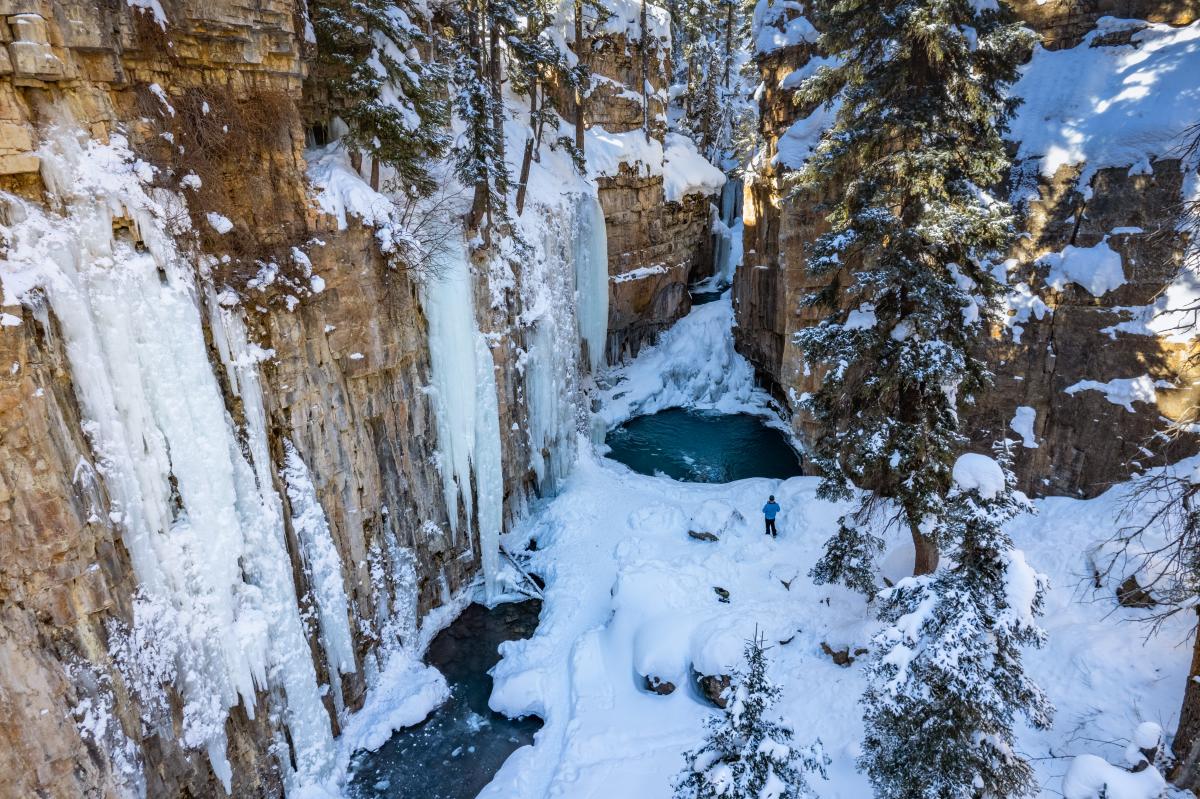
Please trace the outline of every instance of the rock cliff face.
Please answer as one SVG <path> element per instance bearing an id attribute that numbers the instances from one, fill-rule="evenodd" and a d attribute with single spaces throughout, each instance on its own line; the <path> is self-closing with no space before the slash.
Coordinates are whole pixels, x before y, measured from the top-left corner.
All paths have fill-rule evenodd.
<path id="1" fill-rule="evenodd" d="M 254 403 L 234 373 L 248 367 L 260 383 L 271 490 L 283 499 L 285 521 L 292 512 L 280 471 L 291 446 L 309 471 L 342 566 L 342 583 L 350 611 L 354 670 L 332 680 L 314 605 L 314 579 L 290 520 L 283 529 L 295 591 L 318 683 L 335 686 L 322 699 L 334 735 L 342 709 L 358 707 L 383 652 L 414 637 L 418 618 L 475 579 L 482 555 L 466 503 L 458 502 L 453 526 L 442 493 L 428 323 L 416 280 L 381 256 L 373 231 L 352 220 L 343 226 L 312 204 L 306 179 L 303 84 L 310 44 L 304 42 L 303 4 L 285 0 L 256 2 L 9 0 L 0 3 L 0 186 L 7 194 L 2 224 L 15 225 L 19 202 L 42 203 L 48 186 L 39 150 L 54 125 L 103 143 L 119 132 L 134 153 L 157 168 L 146 186 L 187 196 L 187 210 L 170 205 L 162 228 L 184 233 L 179 244 L 193 272 L 212 372 L 243 450 L 249 454 Z M 0 326 L 0 663 L 0 756 L 5 796 L 219 796 L 223 780 L 203 750 L 186 746 L 185 699 L 170 679 L 159 680 L 162 709 L 137 692 L 113 654 L 118 636 L 134 626 L 139 583 L 107 483 L 104 458 L 89 438 L 74 367 L 53 305 L 35 293 L 18 307 L 7 296 Z M 533 410 L 545 418 L 547 402 L 572 402 L 577 352 L 557 352 L 561 366 L 530 378 L 529 353 L 558 334 L 529 319 L 548 277 L 515 261 L 474 261 L 475 316 L 495 366 L 505 520 L 519 516 L 531 496 L 549 490 L 576 437 L 569 407 L 556 409 L 564 429 L 534 431 Z M 710 200 L 701 194 L 666 203 L 662 174 L 646 176 L 629 167 L 600 179 L 613 278 L 611 293 L 608 356 L 612 361 L 635 352 L 690 307 L 685 286 L 706 269 Z M 233 796 L 279 796 L 294 743 L 280 717 L 281 688 L 270 679 L 258 684 L 253 708 L 235 704 L 223 721 Z M 596 71 L 611 81 L 590 103 L 590 123 L 611 130 L 633 130 L 642 123 L 642 105 L 628 100 L 641 55 L 621 42 L 596 57 Z M 230 361 L 213 320 L 226 303 L 240 310 L 259 364 Z M 542 243 L 550 258 L 566 258 L 577 219 L 559 220 L 564 238 Z M 135 221 L 114 218 L 113 239 L 145 247 Z M 661 84 L 651 107 L 661 141 Z"/>
<path id="2" fill-rule="evenodd" d="M 1053 175 L 1040 174 L 1035 159 L 1019 160 L 1011 184 L 1021 189 L 1024 233 L 1010 254 L 1008 281 L 1012 293 L 1007 327 L 995 330 L 987 346 L 997 385 L 971 415 L 973 442 L 983 450 L 1002 435 L 1022 441 L 1016 429 L 1032 424 L 1032 435 L 1017 450 L 1017 471 L 1023 489 L 1033 493 L 1097 494 L 1147 461 L 1143 444 L 1162 425 L 1157 413 L 1176 420 L 1196 400 L 1195 377 L 1186 360 L 1195 352 L 1192 343 L 1155 335 L 1129 320 L 1155 301 L 1174 276 L 1185 242 L 1174 231 L 1173 213 L 1182 196 L 1180 162 L 1163 157 L 1134 169 L 1133 164 L 1089 170 L 1086 164 L 1060 167 Z M 800 310 L 800 300 L 815 288 L 804 267 L 806 246 L 821 232 L 823 221 L 813 198 L 796 200 L 785 197 L 785 169 L 773 165 L 781 140 L 793 122 L 812 110 L 794 107 L 782 81 L 814 55 L 814 44 L 800 42 L 760 55 L 762 131 L 767 145 L 757 173 L 745 190 L 745 259 L 735 278 L 736 343 L 781 400 L 793 407 L 801 393 L 815 388 L 792 337 L 797 330 L 823 318 L 820 311 Z M 1196 18 L 1195 4 L 1166 2 L 1018 3 L 1014 7 L 1044 38 L 1048 51 L 1078 46 L 1103 15 L 1184 25 Z M 1098 247 L 1119 261 L 1120 285 L 1093 293 L 1051 274 L 1057 252 Z M 1131 34 L 1128 30 L 1089 40 L 1096 47 L 1126 45 Z M 799 413 L 792 422 L 802 438 L 815 434 Z M 1195 449 L 1196 442 L 1183 439 L 1167 455 L 1176 456 Z"/>
<path id="3" fill-rule="evenodd" d="M 632 356 L 691 309 L 688 285 L 711 275 L 711 196 L 701 191 L 668 200 L 665 193 L 663 163 L 620 163 L 596 177 L 607 224 L 611 283 L 607 358 L 610 364 Z M 631 40 L 618 32 L 598 39 L 591 48 L 588 63 L 594 77 L 585 118 L 588 128 L 599 126 L 611 134 L 638 135 L 648 122 L 652 141 L 662 147 L 666 125 L 668 50 L 664 40 L 654 35 Z M 643 64 L 645 69 L 647 91 L 641 94 L 623 89 L 643 85 Z"/>

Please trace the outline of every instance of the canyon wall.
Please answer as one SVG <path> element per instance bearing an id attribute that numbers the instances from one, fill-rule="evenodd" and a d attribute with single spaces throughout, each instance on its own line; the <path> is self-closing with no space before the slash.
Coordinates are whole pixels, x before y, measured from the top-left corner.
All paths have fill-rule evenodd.
<path id="1" fill-rule="evenodd" d="M 305 149 L 306 63 L 311 55 L 302 3 L 284 0 L 258 2 L 12 0 L 0 4 L 0 176 L 5 230 L 18 230 L 34 213 L 65 221 L 71 214 L 45 154 L 55 137 L 93 158 L 129 151 L 114 166 L 156 201 L 151 213 L 109 208 L 112 225 L 94 232 L 124 258 L 158 259 L 161 288 L 199 312 L 193 327 L 137 333 L 137 349 L 190 337 L 206 354 L 202 387 L 178 386 L 180 419 L 196 411 L 187 398 L 213 390 L 226 422 L 220 429 L 193 429 L 195 438 L 236 442 L 231 462 L 265 505 L 279 504 L 286 585 L 273 584 L 302 630 L 303 663 L 317 707 L 315 741 L 336 735 L 345 710 L 357 708 L 390 651 L 415 644 L 419 619 L 467 586 L 479 573 L 484 509 L 497 509 L 506 525 L 523 514 L 531 497 L 551 492 L 572 458 L 581 417 L 573 263 L 587 208 L 532 200 L 525 216 L 547 219 L 530 252 L 471 255 L 472 312 L 494 385 L 500 496 L 487 498 L 475 451 L 457 501 L 446 498 L 445 430 L 439 428 L 429 317 L 420 279 L 382 254 L 375 231 L 354 218 L 327 214 L 311 198 Z M 278 658 L 255 677 L 251 694 L 217 709 L 220 728 L 195 732 L 188 662 L 141 663 L 130 648 L 171 630 L 145 625 L 150 603 L 111 483 L 119 477 L 89 415 L 80 369 L 94 367 L 119 386 L 112 364 L 82 360 L 55 288 L 19 289 L 7 272 L 0 339 L 0 684 L 0 754 L 5 796 L 276 796 L 308 757 L 295 719 L 300 683 L 289 681 Z M 631 355 L 689 308 L 686 285 L 708 269 L 709 196 L 701 191 L 667 201 L 661 162 L 647 169 L 630 162 L 598 178 L 610 249 L 610 282 L 608 358 Z M 629 85 L 640 86 L 640 52 L 617 36 L 595 66 L 611 83 L 590 102 L 590 124 L 641 136 L 642 104 L 628 102 Z M 174 453 L 150 427 L 135 465 L 160 448 L 169 464 L 159 487 L 176 526 L 197 515 Z M 329 563 L 312 559 L 313 529 L 333 543 L 334 593 L 345 598 L 351 662 L 338 661 L 326 627 Z M 249 562 L 232 559 L 240 604 L 272 584 Z M 64 179 L 122 196 L 87 167 Z M 244 633 L 269 649 L 286 619 L 272 618 L 268 629 Z M 149 372 L 138 388 L 151 398 L 161 389 Z M 663 148 L 660 98 L 651 137 Z M 156 547 L 176 533 L 159 528 Z M 163 267 L 162 252 L 180 253 Z"/>
<path id="2" fill-rule="evenodd" d="M 993 330 L 986 347 L 997 381 L 970 415 L 972 441 L 982 452 L 1002 435 L 1017 440 L 1016 467 L 1022 488 L 1030 493 L 1095 495 L 1150 462 L 1145 444 L 1163 427 L 1161 417 L 1180 420 L 1196 402 L 1193 338 L 1145 324 L 1167 294 L 1187 294 L 1192 277 L 1175 278 L 1187 243 L 1174 229 L 1184 189 L 1180 163 L 1165 146 L 1154 158 L 1109 159 L 1107 164 L 1066 163 L 1047 170 L 1043 153 L 1019 151 L 1009 188 L 1021 212 L 1022 232 L 1006 263 L 1009 292 L 1006 324 Z M 815 55 L 815 37 L 794 7 L 765 22 L 788 44 L 758 53 L 757 61 L 762 79 L 761 130 L 765 145 L 745 190 L 745 263 L 735 276 L 736 343 L 781 401 L 794 410 L 800 394 L 816 386 L 794 341 L 795 331 L 823 319 L 823 310 L 801 309 L 801 300 L 819 286 L 805 273 L 805 251 L 824 225 L 817 198 L 791 198 L 785 183 L 789 166 L 779 152 L 822 112 L 793 105 L 786 78 Z M 1159 97 L 1171 103 L 1170 91 L 1154 85 L 1171 68 L 1140 67 L 1129 43 L 1146 24 L 1111 24 L 1087 38 L 1103 16 L 1134 18 L 1181 26 L 1196 20 L 1197 6 L 1188 2 L 1021 2 L 1015 10 L 1043 36 L 1049 57 L 1078 46 L 1103 56 L 1109 47 L 1122 79 L 1148 81 L 1147 104 Z M 1091 96 L 1099 110 L 1128 98 L 1096 80 L 1102 76 L 1065 65 L 1040 80 L 1065 83 L 1082 102 Z M 1110 284 L 1086 287 L 1057 274 L 1055 264 L 1084 252 L 1107 259 Z M 1061 121 L 1051 114 L 1014 125 L 1015 133 L 1057 128 Z M 1198 442 L 1189 433 L 1165 448 L 1164 457 L 1175 458 L 1195 450 Z M 1168 47 L 1169 33 L 1147 32 L 1158 37 L 1145 46 L 1148 54 Z M 802 440 L 816 433 L 799 412 L 792 421 Z M 1135 108 L 1129 118 L 1145 115 Z"/>
<path id="3" fill-rule="evenodd" d="M 667 172 L 671 167 L 660 154 L 666 137 L 667 72 L 670 67 L 668 37 L 665 19 L 657 26 L 648 21 L 649 36 L 630 36 L 640 25 L 640 4 L 626 3 L 609 26 L 610 30 L 590 44 L 587 63 L 593 76 L 585 113 L 585 124 L 630 153 L 645 152 L 645 161 L 627 155 L 595 176 L 608 228 L 609 269 L 611 278 L 607 354 L 609 364 L 634 356 L 691 309 L 688 285 L 710 275 L 712 267 L 711 206 L 715 199 L 712 186 L 695 190 L 685 183 L 682 196 L 668 196 Z M 572 101 L 561 104 L 572 115 L 575 109 Z M 625 145 L 625 137 L 645 139 Z M 643 93 L 627 89 L 645 85 Z"/>

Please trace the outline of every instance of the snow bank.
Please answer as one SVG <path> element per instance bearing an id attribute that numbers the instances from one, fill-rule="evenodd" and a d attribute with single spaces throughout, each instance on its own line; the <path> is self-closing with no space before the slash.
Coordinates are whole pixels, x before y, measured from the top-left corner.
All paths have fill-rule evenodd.
<path id="1" fill-rule="evenodd" d="M 1050 52 L 1039 46 L 1011 92 L 1025 100 L 1012 123 L 1011 137 L 1020 142 L 1018 157 L 1036 159 L 1042 176 L 1051 177 L 1061 166 L 1087 162 L 1079 184 L 1086 187 L 1097 169 L 1106 167 L 1144 164 L 1167 153 L 1178 143 L 1177 136 L 1195 120 L 1195 108 L 1200 95 L 1193 76 L 1200 73 L 1200 21 L 1182 28 L 1107 17 L 1075 48 Z M 1114 46 L 1091 46 L 1102 36 L 1138 27 L 1129 44 Z"/>
<path id="2" fill-rule="evenodd" d="M 1164 380 L 1154 380 L 1146 374 L 1135 378 L 1121 378 L 1103 382 L 1092 380 L 1082 380 L 1065 389 L 1065 393 L 1073 395 L 1081 391 L 1092 390 L 1103 392 L 1107 401 L 1123 407 L 1131 413 L 1136 412 L 1132 405 L 1135 401 L 1154 405 L 1157 401 L 1157 388 L 1171 388 L 1173 384 Z"/>

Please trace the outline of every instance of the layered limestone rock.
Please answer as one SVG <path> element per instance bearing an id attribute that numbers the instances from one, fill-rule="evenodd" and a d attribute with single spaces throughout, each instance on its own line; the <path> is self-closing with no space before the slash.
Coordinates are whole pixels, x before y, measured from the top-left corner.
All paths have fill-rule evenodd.
<path id="1" fill-rule="evenodd" d="M 610 364 L 632 356 L 691 309 L 688 285 L 712 274 L 711 219 L 712 196 L 699 192 L 669 199 L 665 195 L 663 161 L 646 164 L 633 153 L 596 176 L 599 197 L 606 218 L 611 282 L 607 358 Z M 648 128 L 655 159 L 662 148 L 666 127 L 667 72 L 669 65 L 669 42 L 658 35 L 631 38 L 624 33 L 609 33 L 592 41 L 586 59 L 593 76 L 584 118 L 588 128 L 602 128 L 606 133 L 639 136 Z M 563 95 L 560 105 L 570 114 L 575 114 L 575 104 Z M 626 20 L 637 31 L 640 20 Z"/>
<path id="2" fill-rule="evenodd" d="M 235 371 L 250 369 L 260 382 L 272 492 L 282 498 L 285 540 L 305 634 L 333 734 L 343 710 L 358 708 L 381 653 L 412 640 L 420 617 L 475 579 L 483 556 L 467 502 L 457 502 L 453 526 L 444 501 L 427 324 L 415 278 L 380 255 L 373 230 L 320 214 L 308 197 L 302 114 L 306 49 L 302 7 L 289 1 L 137 4 L 14 0 L 0 4 L 0 188 L 36 205 L 46 196 L 38 149 L 54 126 L 104 142 L 120 131 L 136 154 L 158 168 L 146 185 L 188 198 L 157 223 L 177 234 L 200 289 L 200 310 L 214 378 L 242 447 L 251 448 L 248 398 L 239 391 Z M 0 763 L 8 775 L 4 796 L 220 796 L 226 789 L 203 749 L 186 748 L 183 698 L 169 679 L 158 685 L 164 708 L 148 708 L 111 654 L 133 623 L 140 587 L 105 480 L 104 464 L 88 438 L 76 380 L 53 307 L 34 294 L 0 317 L 0 612 Z M 574 446 L 577 426 L 569 408 L 554 409 L 563 430 L 538 430 L 545 440 L 534 445 L 532 409 L 537 402 L 573 402 L 572 352 L 555 353 L 564 363 L 530 366 L 536 335 L 552 342 L 563 336 L 530 320 L 535 288 L 519 264 L 474 258 L 475 317 L 494 364 L 504 519 L 519 516 L 534 493 L 550 490 L 566 455 L 551 450 Z M 665 204 L 661 176 L 646 183 L 614 176 L 601 195 L 612 216 L 614 274 L 669 263 L 674 284 L 623 293 L 612 284 L 623 331 L 613 353 L 634 349 L 687 309 L 686 283 L 702 258 L 687 248 L 707 240 L 708 199 L 699 196 Z M 291 451 L 308 470 L 338 556 L 351 625 L 353 671 L 330 675 L 311 565 L 304 560 L 282 471 Z M 281 794 L 293 739 L 278 713 L 282 691 L 270 676 L 250 707 L 234 705 L 223 724 L 231 796 L 272 796 Z M 216 319 L 218 305 L 240 309 L 257 363 L 229 360 Z M 590 105 L 598 124 L 634 123 L 628 104 L 599 92 Z M 136 221 L 115 218 L 113 237 L 144 247 Z M 571 252 L 576 219 L 551 243 L 561 265 Z M 569 273 L 559 291 L 573 292 Z"/>
<path id="3" fill-rule="evenodd" d="M 1013 184 L 1025 180 L 1024 234 L 1013 249 L 1008 270 L 1010 317 L 1005 328 L 992 331 L 987 353 L 998 380 L 969 418 L 974 444 L 983 451 L 1002 435 L 1018 441 L 1016 465 L 1022 488 L 1030 492 L 1094 495 L 1148 463 L 1146 443 L 1163 426 L 1160 416 L 1177 420 L 1197 401 L 1191 342 L 1153 334 L 1129 321 L 1159 296 L 1175 274 L 1185 242 L 1174 230 L 1174 213 L 1182 196 L 1180 162 L 1161 158 L 1145 168 L 1115 167 L 1096 170 L 1080 185 L 1084 165 L 1060 168 L 1051 178 L 1040 175 L 1035 164 L 1019 165 Z M 824 318 L 822 310 L 802 310 L 800 301 L 817 288 L 804 270 L 805 248 L 823 229 L 817 198 L 788 199 L 785 170 L 775 165 L 780 140 L 792 124 L 813 110 L 795 107 L 782 81 L 815 55 L 812 41 L 800 41 L 760 55 L 762 129 L 767 145 L 745 190 L 745 263 L 735 276 L 736 343 L 776 395 L 794 409 L 802 393 L 816 388 L 815 378 L 807 373 L 793 333 Z M 1127 2 L 1054 3 L 1017 2 L 1016 10 L 1046 37 L 1047 49 L 1075 46 L 1105 14 L 1187 24 L 1197 16 L 1194 3 Z M 1055 259 L 1069 247 L 1084 248 L 1108 247 L 1119 261 L 1120 285 L 1097 296 L 1075 283 L 1051 278 Z M 1170 445 L 1164 456 L 1171 458 L 1196 450 L 1196 442 L 1186 435 Z M 1127 43 L 1128 31 L 1091 42 L 1097 47 Z M 792 422 L 802 439 L 816 434 L 797 413 Z M 782 27 L 800 11 L 790 8 L 775 23 Z"/>

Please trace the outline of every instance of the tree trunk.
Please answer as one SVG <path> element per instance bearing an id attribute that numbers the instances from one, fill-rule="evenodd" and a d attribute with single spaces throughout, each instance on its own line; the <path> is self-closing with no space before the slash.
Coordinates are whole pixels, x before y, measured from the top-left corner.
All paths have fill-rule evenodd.
<path id="1" fill-rule="evenodd" d="M 525 146 L 518 183 L 516 195 L 516 212 L 519 217 L 523 212 L 528 180 L 534 153 L 537 121 L 537 81 L 533 80 L 530 89 L 530 131 Z"/>
<path id="2" fill-rule="evenodd" d="M 641 83 L 640 92 L 642 96 L 643 106 L 643 128 L 647 142 L 651 139 L 648 84 L 649 74 L 649 38 L 647 32 L 647 7 L 646 0 L 642 0 L 640 12 L 640 27 Z"/>
<path id="3" fill-rule="evenodd" d="M 489 40 L 489 74 L 492 104 L 492 122 L 496 140 L 496 162 L 499 168 L 503 168 L 505 164 L 504 107 L 502 88 L 502 63 L 500 49 L 500 32 L 499 27 L 494 20 L 490 23 Z"/>
<path id="4" fill-rule="evenodd" d="M 911 529 L 915 551 L 914 570 L 914 576 L 918 576 L 932 573 L 936 570 L 939 560 L 939 552 L 936 544 L 932 539 L 920 532 L 914 524 Z"/>
<path id="5" fill-rule="evenodd" d="M 472 53 L 476 54 L 474 61 L 475 79 L 481 83 L 484 79 L 484 60 L 487 56 L 482 50 L 482 36 L 480 30 L 481 21 L 478 7 L 472 4 L 467 15 L 468 23 L 468 40 Z M 473 199 L 468 221 L 469 230 L 478 232 L 485 217 L 489 212 L 488 182 L 486 174 L 481 178 L 476 178 Z M 480 110 L 473 110 L 473 119 L 467 120 L 467 125 L 478 126 L 486 121 L 480 118 Z"/>
<path id="6" fill-rule="evenodd" d="M 727 0 L 726 9 L 724 53 L 723 87 L 727 89 L 730 85 L 732 63 L 733 57 L 733 24 L 734 20 L 733 5 L 733 0 Z"/>
<path id="7" fill-rule="evenodd" d="M 1177 762 L 1170 776 L 1172 780 L 1180 789 L 1194 790 L 1200 786 L 1200 681 L 1200 634 L 1194 631 L 1193 655 L 1187 678 L 1178 727 L 1171 747 Z"/>
<path id="8" fill-rule="evenodd" d="M 374 191 L 378 191 L 380 186 L 380 168 L 379 159 L 373 156 L 371 165 L 370 186 Z"/>
<path id="9" fill-rule="evenodd" d="M 587 43 L 584 37 L 583 4 L 582 0 L 575 0 L 575 14 L 574 37 L 577 58 L 581 66 L 581 81 L 576 91 L 575 145 L 581 156 L 585 151 L 585 88 L 582 84 L 582 78 L 586 73 L 587 61 Z"/>

